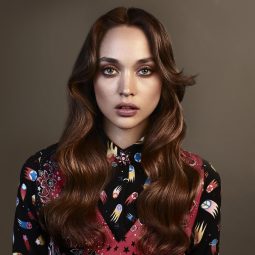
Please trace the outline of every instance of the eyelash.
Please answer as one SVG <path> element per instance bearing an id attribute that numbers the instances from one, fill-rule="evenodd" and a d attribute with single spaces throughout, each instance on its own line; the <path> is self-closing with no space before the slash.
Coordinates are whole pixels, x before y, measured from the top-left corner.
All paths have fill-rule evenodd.
<path id="1" fill-rule="evenodd" d="M 111 77 L 115 75 L 116 74 L 109 74 L 103 73 L 106 71 L 104 70 L 110 69 L 114 69 L 116 71 L 117 69 L 113 66 L 104 66 L 106 67 L 102 67 L 101 70 L 101 71 L 104 76 Z M 147 69 L 145 70 L 147 70 L 151 73 L 142 75 L 141 73 L 141 76 L 149 76 L 153 73 L 153 69 L 148 66 L 146 66 L 140 69 L 139 70 L 139 71 Z"/>

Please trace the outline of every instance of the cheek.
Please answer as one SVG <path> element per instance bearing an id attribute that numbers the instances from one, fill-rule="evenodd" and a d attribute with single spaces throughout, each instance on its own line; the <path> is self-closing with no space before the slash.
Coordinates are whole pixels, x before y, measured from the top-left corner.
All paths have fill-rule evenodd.
<path id="1" fill-rule="evenodd" d="M 102 81 L 101 83 L 99 79 L 98 82 L 97 80 L 94 84 L 94 90 L 97 101 L 98 100 L 100 99 L 101 100 L 105 98 L 106 96 L 106 90 L 104 85 L 103 87 Z"/>
<path id="2" fill-rule="evenodd" d="M 112 92 L 109 86 L 106 85 L 108 84 L 102 83 L 104 84 L 98 82 L 94 83 L 94 90 L 96 102 L 101 111 L 104 112 L 108 109 L 112 107 Z"/>
<path id="3" fill-rule="evenodd" d="M 161 94 L 162 86 L 160 82 L 156 80 L 154 83 L 152 83 L 150 88 L 147 93 L 148 99 L 148 101 L 155 102 L 155 103 L 159 101 Z"/>
<path id="4" fill-rule="evenodd" d="M 96 96 L 101 97 L 108 97 L 112 95 L 113 94 L 115 85 L 114 82 L 103 78 L 98 78 L 94 83 L 94 91 Z"/>
<path id="5" fill-rule="evenodd" d="M 96 83 L 94 85 L 94 91 L 95 97 L 97 104 L 99 107 L 101 109 L 106 97 L 105 98 L 104 92 L 101 87 L 100 84 Z"/>

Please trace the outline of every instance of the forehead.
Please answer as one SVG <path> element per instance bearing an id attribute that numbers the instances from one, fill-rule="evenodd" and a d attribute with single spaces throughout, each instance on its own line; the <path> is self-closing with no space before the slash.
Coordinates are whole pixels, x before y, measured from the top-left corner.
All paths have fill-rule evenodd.
<path id="1" fill-rule="evenodd" d="M 147 38 L 142 30 L 136 27 L 132 26 L 126 26 L 122 25 L 124 26 L 119 26 L 111 29 L 107 31 L 100 45 L 99 52 L 99 57 L 105 57 L 103 56 L 115 58 L 122 60 L 132 60 L 139 59 L 152 56 Z"/>

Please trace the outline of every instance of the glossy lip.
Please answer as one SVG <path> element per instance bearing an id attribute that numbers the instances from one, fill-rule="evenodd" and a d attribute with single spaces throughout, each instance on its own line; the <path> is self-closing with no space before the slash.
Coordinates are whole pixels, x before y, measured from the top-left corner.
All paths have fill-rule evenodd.
<path id="1" fill-rule="evenodd" d="M 122 109 L 120 108 L 116 108 L 116 111 L 119 116 L 124 117 L 131 117 L 135 115 L 137 113 L 138 109 L 134 109 L 128 108 L 130 109 L 125 108 L 127 109 L 123 108 Z"/>
<path id="2" fill-rule="evenodd" d="M 134 110 L 138 110 L 139 109 L 135 104 L 129 103 L 121 103 L 119 104 L 114 108 L 120 110 L 122 106 L 123 107 L 130 107 L 130 109 L 126 109 L 127 110 L 131 110 L 129 111 Z M 124 110 L 125 110 L 125 109 L 121 109 Z"/>

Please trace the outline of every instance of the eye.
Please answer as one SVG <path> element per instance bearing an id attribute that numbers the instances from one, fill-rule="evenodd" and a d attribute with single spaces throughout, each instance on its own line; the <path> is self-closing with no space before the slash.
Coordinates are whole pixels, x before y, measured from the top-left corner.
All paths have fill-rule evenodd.
<path id="1" fill-rule="evenodd" d="M 107 76 L 111 76 L 115 74 L 116 71 L 117 73 L 117 71 L 114 67 L 110 66 L 105 66 L 107 67 L 102 67 L 101 70 L 103 74 Z"/>
<path id="2" fill-rule="evenodd" d="M 145 67 L 141 69 L 140 68 L 139 73 L 143 76 L 147 76 L 151 74 L 152 73 L 152 69 L 149 67 Z"/>

